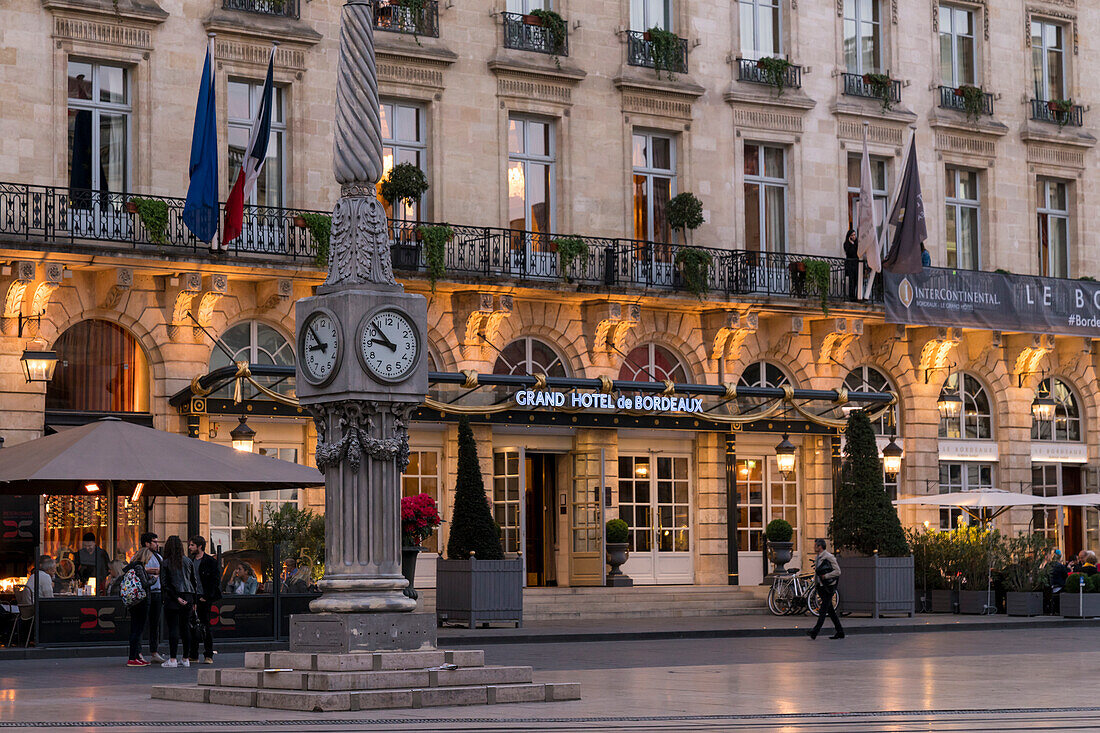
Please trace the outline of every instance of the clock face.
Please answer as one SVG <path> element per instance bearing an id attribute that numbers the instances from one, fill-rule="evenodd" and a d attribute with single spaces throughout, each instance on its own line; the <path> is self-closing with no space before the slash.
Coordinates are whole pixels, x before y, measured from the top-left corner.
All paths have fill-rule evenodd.
<path id="1" fill-rule="evenodd" d="M 420 343 L 418 333 L 406 314 L 394 309 L 385 309 L 376 313 L 363 323 L 360 335 L 360 348 L 362 361 L 372 375 L 378 379 L 387 382 L 400 382 L 409 377 L 419 360 Z"/>
<path id="2" fill-rule="evenodd" d="M 307 318 L 301 336 L 300 356 L 307 379 L 316 384 L 323 383 L 332 377 L 337 367 L 340 349 L 340 332 L 334 316 L 328 311 L 318 311 Z"/>

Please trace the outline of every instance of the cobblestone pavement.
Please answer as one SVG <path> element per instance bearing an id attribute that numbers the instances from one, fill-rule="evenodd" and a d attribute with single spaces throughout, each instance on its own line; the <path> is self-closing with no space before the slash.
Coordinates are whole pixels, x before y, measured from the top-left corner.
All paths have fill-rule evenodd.
<path id="1" fill-rule="evenodd" d="M 1100 702 L 1093 704 L 1100 652 L 1091 629 L 1012 629 L 942 633 L 853 635 L 841 641 L 818 638 L 656 640 L 492 645 L 486 647 L 487 663 L 533 665 L 537 680 L 580 681 L 583 699 L 579 702 L 311 715 L 149 700 L 149 683 L 194 681 L 196 669 L 128 669 L 115 659 L 0 661 L 0 730 L 185 731 L 405 731 L 789 731 L 793 733 L 893 731 L 1100 731 Z M 240 665 L 239 655 L 219 655 L 218 666 Z"/>

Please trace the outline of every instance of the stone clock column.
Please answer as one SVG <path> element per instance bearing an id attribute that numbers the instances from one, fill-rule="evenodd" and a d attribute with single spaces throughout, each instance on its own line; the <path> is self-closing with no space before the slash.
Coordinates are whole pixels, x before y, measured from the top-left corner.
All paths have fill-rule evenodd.
<path id="1" fill-rule="evenodd" d="M 427 392 L 426 345 L 426 302 L 422 296 L 407 294 L 393 279 L 386 214 L 374 191 L 383 169 L 371 4 L 353 0 L 343 7 L 337 86 L 334 171 L 342 192 L 333 212 L 328 277 L 315 296 L 296 303 L 298 361 L 297 390 L 301 403 L 313 413 L 318 432 L 316 460 L 326 479 L 326 558 L 322 597 L 310 603 L 314 616 L 295 616 L 291 642 L 303 650 L 326 634 L 317 630 L 327 614 L 336 614 L 341 632 L 354 637 L 349 648 L 362 648 L 369 634 L 362 619 L 353 622 L 350 615 L 413 611 L 416 602 L 401 593 L 407 582 L 400 572 L 400 475 L 408 463 L 408 418 Z"/>

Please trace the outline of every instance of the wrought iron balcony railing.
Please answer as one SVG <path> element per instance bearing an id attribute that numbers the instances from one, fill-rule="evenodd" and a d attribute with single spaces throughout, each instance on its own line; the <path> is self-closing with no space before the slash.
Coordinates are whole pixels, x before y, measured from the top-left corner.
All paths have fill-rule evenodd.
<path id="1" fill-rule="evenodd" d="M 377 30 L 409 34 L 416 36 L 439 37 L 439 25 L 438 0 L 427 0 L 422 3 L 406 0 L 376 0 L 375 7 L 374 28 Z"/>
<path id="2" fill-rule="evenodd" d="M 653 44 L 648 32 L 627 31 L 627 44 L 628 64 L 634 66 L 656 68 Z M 662 69 L 675 73 L 688 73 L 688 48 L 687 39 L 679 38 L 679 50 L 675 57 L 668 60 L 668 69 L 662 62 Z"/>
<path id="3" fill-rule="evenodd" d="M 967 112 L 964 96 L 958 93 L 956 87 L 944 86 L 939 86 L 940 98 L 939 106 L 942 108 L 955 110 L 963 112 Z M 992 93 L 983 93 L 981 107 L 978 115 L 992 116 L 994 98 Z"/>
<path id="4" fill-rule="evenodd" d="M 770 85 L 775 85 L 774 80 L 770 78 L 766 70 L 757 59 L 739 58 L 738 75 L 739 81 Z M 782 84 L 783 88 L 790 88 L 794 89 L 801 88 L 801 79 L 802 67 L 791 63 L 783 73 Z"/>
<path id="5" fill-rule="evenodd" d="M 1037 99 L 1031 99 L 1031 120 L 1053 123 L 1063 126 L 1083 127 L 1083 108 L 1079 105 L 1073 105 L 1066 111 L 1061 110 L 1055 102 Z"/>
<path id="6" fill-rule="evenodd" d="M 868 74 L 862 74 L 843 73 L 843 94 L 850 96 L 855 96 L 876 99 L 881 99 L 879 87 L 871 82 Z M 891 105 L 900 103 L 902 85 L 900 81 L 891 79 L 887 93 Z"/>
<path id="7" fill-rule="evenodd" d="M 299 19 L 299 0 L 222 0 L 222 9 L 241 11 L 251 13 Z"/>
<path id="8" fill-rule="evenodd" d="M 504 44 L 505 48 L 536 52 L 562 57 L 568 56 L 568 29 L 567 25 L 562 29 L 563 33 L 559 43 L 551 29 L 544 25 L 531 23 L 532 17 L 519 13 L 502 12 L 504 23 Z"/>

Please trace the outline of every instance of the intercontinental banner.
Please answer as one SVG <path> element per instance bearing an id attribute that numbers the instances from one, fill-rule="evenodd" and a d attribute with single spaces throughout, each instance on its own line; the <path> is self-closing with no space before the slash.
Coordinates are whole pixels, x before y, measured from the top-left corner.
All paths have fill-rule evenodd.
<path id="1" fill-rule="evenodd" d="M 1064 335 L 1100 336 L 1100 283 L 940 268 L 924 268 L 922 273 L 902 275 L 884 272 L 885 306 L 886 322 L 908 325 L 951 326 Z"/>

